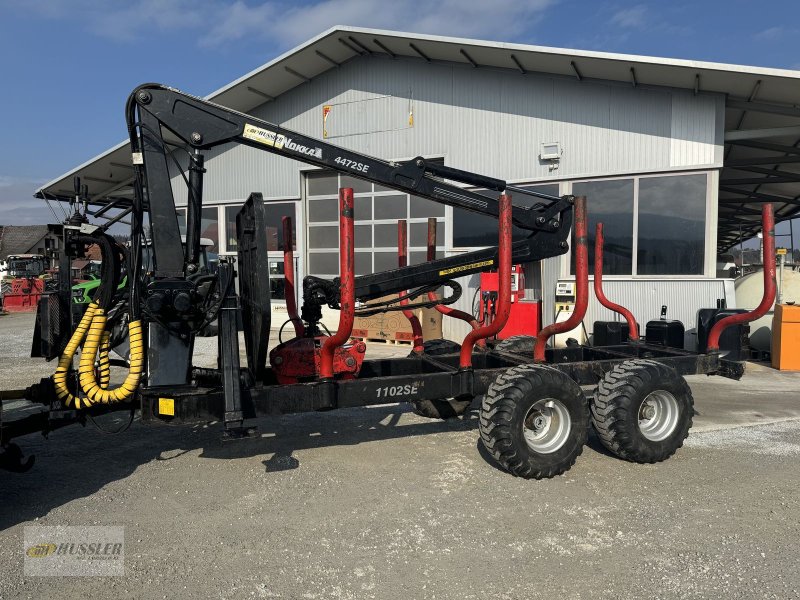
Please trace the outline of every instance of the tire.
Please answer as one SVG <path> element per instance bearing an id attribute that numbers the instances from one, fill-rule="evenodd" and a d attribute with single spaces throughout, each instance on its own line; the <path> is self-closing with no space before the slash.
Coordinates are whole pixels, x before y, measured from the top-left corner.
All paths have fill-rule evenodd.
<path id="1" fill-rule="evenodd" d="M 534 348 L 536 341 L 536 337 L 528 335 L 515 335 L 500 341 L 494 346 L 494 350 L 524 354 L 533 354 Z"/>
<path id="2" fill-rule="evenodd" d="M 619 458 L 639 463 L 656 463 L 667 459 L 681 447 L 691 428 L 694 409 L 692 393 L 685 379 L 672 368 L 652 360 L 632 360 L 621 363 L 605 374 L 594 394 L 591 410 L 593 426 L 602 444 Z"/>
<path id="3" fill-rule="evenodd" d="M 433 356 L 460 352 L 461 345 L 453 341 L 445 339 L 431 339 L 423 342 L 423 353 Z M 409 355 L 409 357 L 417 356 L 417 353 L 412 351 Z"/>
<path id="4" fill-rule="evenodd" d="M 483 446 L 501 466 L 515 476 L 532 479 L 550 478 L 568 471 L 581 453 L 588 437 L 589 408 L 580 386 L 560 371 L 543 365 L 520 365 L 502 372 L 489 387 L 481 405 L 479 429 Z"/>

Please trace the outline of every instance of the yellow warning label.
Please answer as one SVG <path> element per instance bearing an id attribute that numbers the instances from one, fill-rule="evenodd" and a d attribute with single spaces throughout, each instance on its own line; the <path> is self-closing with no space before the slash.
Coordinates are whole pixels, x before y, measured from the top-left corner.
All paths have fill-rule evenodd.
<path id="1" fill-rule="evenodd" d="M 787 253 L 787 249 L 785 248 L 777 248 L 776 250 L 776 254 L 779 255 L 786 255 Z"/>
<path id="2" fill-rule="evenodd" d="M 488 260 L 461 266 L 451 268 L 439 271 L 439 276 L 444 276 L 473 269 L 492 266 L 494 263 L 494 259 Z"/>
<path id="3" fill-rule="evenodd" d="M 283 148 L 286 139 L 284 135 L 249 124 L 245 124 L 242 136 L 245 138 L 253 140 L 265 145 L 274 147 L 278 149 Z"/>
<path id="4" fill-rule="evenodd" d="M 163 416 L 175 416 L 174 400 L 170 398 L 158 398 L 158 413 Z"/>

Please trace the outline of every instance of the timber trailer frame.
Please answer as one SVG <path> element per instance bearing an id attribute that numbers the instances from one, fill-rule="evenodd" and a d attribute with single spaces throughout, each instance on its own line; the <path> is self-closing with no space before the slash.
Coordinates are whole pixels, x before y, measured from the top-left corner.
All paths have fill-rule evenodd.
<path id="1" fill-rule="evenodd" d="M 41 412 L 13 420 L 0 420 L 0 468 L 24 472 L 33 464 L 11 440 L 30 433 L 51 431 L 105 412 L 140 409 L 142 422 L 190 423 L 222 421 L 226 437 L 249 436 L 255 431 L 248 421 L 262 415 L 325 410 L 409 401 L 422 416 L 444 418 L 463 413 L 475 397 L 482 396 L 479 430 L 484 446 L 499 464 L 514 475 L 529 478 L 551 477 L 570 469 L 586 442 L 590 420 L 604 445 L 619 457 L 639 462 L 663 461 L 681 446 L 691 426 L 694 401 L 682 375 L 704 373 L 740 378 L 744 364 L 725 360 L 719 352 L 719 335 L 726 326 L 759 318 L 774 302 L 775 268 L 765 268 L 765 296 L 758 310 L 719 321 L 709 336 L 709 353 L 700 354 L 642 343 L 631 313 L 607 300 L 602 292 L 602 228 L 597 233 L 595 290 L 601 303 L 629 319 L 631 340 L 619 346 L 546 348 L 550 336 L 572 329 L 583 320 L 588 302 L 587 199 L 550 196 L 509 185 L 503 181 L 416 159 L 390 163 L 341 148 L 157 84 L 145 84 L 132 92 L 126 107 L 135 175 L 135 200 L 114 199 L 91 214 L 98 217 L 114 206 L 125 210 L 112 221 L 130 215 L 131 251 L 117 246 L 101 226 L 87 224 L 89 200 L 76 182 L 76 198 L 55 198 L 79 205 L 65 228 L 65 262 L 92 243 L 100 243 L 104 265 L 103 284 L 80 324 L 71 323 L 68 282 L 40 303 L 32 355 L 60 359 L 55 375 L 21 391 L 0 393 L 0 401 L 21 397 L 43 405 Z M 435 223 L 429 223 L 427 263 L 406 265 L 406 222 L 398 223 L 398 269 L 361 276 L 354 276 L 354 201 L 352 189 L 339 190 L 340 276 L 332 281 L 305 276 L 301 312 L 294 304 L 293 246 L 291 220 L 283 219 L 287 308 L 296 337 L 271 349 L 267 366 L 271 311 L 266 238 L 266 206 L 260 194 L 252 193 L 237 216 L 238 275 L 230 261 L 221 260 L 216 275 L 198 271 L 204 159 L 201 151 L 232 141 L 498 219 L 498 246 L 435 260 Z M 566 253 L 575 210 L 577 304 L 570 320 L 545 327 L 537 338 L 515 338 L 487 344 L 505 325 L 510 311 L 511 265 Z M 355 315 L 373 313 L 399 309 L 410 319 L 415 340 L 411 354 L 404 358 L 364 360 L 365 343 L 350 339 Z M 457 299 L 461 287 L 450 278 L 495 269 L 500 273 L 496 317 L 487 326 L 448 306 Z M 424 340 L 411 308 L 431 305 L 445 315 L 469 322 L 471 330 L 460 345 L 444 340 Z M 187 241 L 183 249 L 176 217 L 168 159 L 184 174 L 173 149 L 183 151 L 188 159 Z M 218 369 L 191 367 L 194 335 L 215 319 L 219 327 Z M 122 386 L 109 387 L 110 350 L 123 340 L 129 344 L 128 374 Z M 339 310 L 339 328 L 330 336 L 318 329 L 323 304 Z M 145 227 L 149 227 L 154 271 L 143 272 L 140 249 Z M 774 241 L 772 205 L 764 205 L 765 256 Z M 236 313 L 241 312 L 248 364 L 241 367 Z M 510 191 L 540 199 L 530 206 L 512 205 Z M 126 295 L 114 294 L 124 265 L 129 275 Z M 356 304 L 391 294 L 398 298 L 357 309 Z M 531 232 L 526 238 L 512 241 L 512 224 Z M 452 289 L 451 297 L 439 299 L 435 291 L 442 286 Z M 464 185 L 484 188 L 498 197 L 468 191 Z M 581 386 L 597 386 L 590 401 Z M 72 360 L 81 347 L 77 372 Z M 239 294 L 232 284 L 239 275 Z"/>

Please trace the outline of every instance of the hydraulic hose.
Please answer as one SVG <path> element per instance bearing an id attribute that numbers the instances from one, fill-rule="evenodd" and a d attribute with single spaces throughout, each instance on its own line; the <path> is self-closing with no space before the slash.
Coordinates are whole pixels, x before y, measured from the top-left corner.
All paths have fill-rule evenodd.
<path id="1" fill-rule="evenodd" d="M 114 389 L 107 389 L 110 379 L 110 361 L 108 356 L 110 335 L 105 329 L 106 321 L 105 311 L 94 301 L 89 306 L 61 356 L 53 380 L 57 396 L 70 408 L 86 408 L 98 403 L 105 404 L 123 402 L 131 398 L 139 383 L 144 363 L 144 352 L 142 328 L 140 320 L 131 321 L 128 326 L 130 349 L 130 364 L 128 374 L 122 385 Z M 84 343 L 79 363 L 79 387 L 86 397 L 82 398 L 71 393 L 67 385 L 67 374 L 75 354 L 82 341 Z M 99 362 L 99 382 L 95 370 L 95 360 Z"/>

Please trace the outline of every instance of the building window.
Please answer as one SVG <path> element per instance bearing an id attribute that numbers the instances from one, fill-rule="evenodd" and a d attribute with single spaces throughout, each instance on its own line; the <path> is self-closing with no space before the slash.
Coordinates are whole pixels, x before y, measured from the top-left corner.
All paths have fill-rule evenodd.
<path id="1" fill-rule="evenodd" d="M 599 222 L 604 223 L 604 275 L 638 276 L 685 275 L 702 275 L 704 270 L 708 177 L 706 173 L 688 175 L 646 176 L 623 179 L 576 182 L 572 184 L 572 195 L 586 196 L 589 216 L 589 273 L 594 274 L 595 225 Z M 574 252 L 570 252 L 570 273 L 574 273 Z M 574 232 L 571 247 L 574 248 Z"/>
<path id="2" fill-rule="evenodd" d="M 284 216 L 292 218 L 293 238 L 293 249 L 296 249 L 296 202 L 273 202 L 265 202 L 266 211 L 267 247 L 268 251 L 282 251 L 284 247 L 283 228 L 282 220 Z M 236 231 L 236 215 L 241 211 L 241 205 L 230 205 L 224 207 L 225 213 L 226 235 L 226 251 L 231 253 L 238 251 L 238 237 Z"/>
<path id="3" fill-rule="evenodd" d="M 498 222 L 494 218 L 453 207 L 453 248 L 466 248 L 494 246 L 498 244 Z M 519 186 L 531 190 L 555 196 L 560 192 L 558 184 L 537 185 Z M 515 205 L 524 206 L 531 206 L 538 203 L 541 199 L 520 194 L 512 195 L 512 200 Z M 514 239 L 520 239 L 528 236 L 530 231 L 514 227 L 512 235 Z M 488 196 L 492 198 L 497 198 L 497 193 L 484 190 L 474 190 L 479 194 Z"/>
<path id="4" fill-rule="evenodd" d="M 699 275 L 704 273 L 706 196 L 707 188 L 707 176 L 703 174 L 691 175 L 641 178 L 639 184 L 637 273 L 641 275 Z"/>
<path id="5" fill-rule="evenodd" d="M 587 196 L 589 252 L 589 272 L 594 275 L 594 258 L 595 228 L 598 221 L 604 224 L 604 258 L 603 272 L 607 275 L 633 275 L 634 179 L 619 179 L 574 183 L 572 189 L 573 196 Z M 573 271 L 574 273 L 574 253 L 572 253 Z M 574 248 L 574 231 L 572 245 Z"/>
<path id="6" fill-rule="evenodd" d="M 408 221 L 409 244 L 409 264 L 424 262 L 426 255 L 427 233 L 427 222 L 429 217 L 437 218 L 437 257 L 444 256 L 445 236 L 445 209 L 444 205 L 343 175 L 327 172 L 314 172 L 306 174 L 306 199 L 308 210 L 308 274 L 326 277 L 339 275 L 339 262 L 338 191 L 340 187 L 352 187 L 354 191 L 355 239 L 355 274 L 361 275 L 398 268 L 397 243 L 398 220 L 404 219 Z"/>

